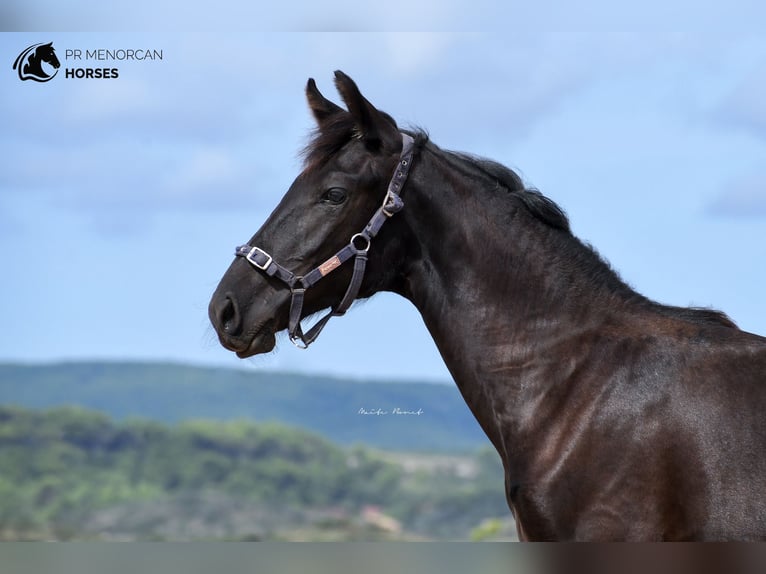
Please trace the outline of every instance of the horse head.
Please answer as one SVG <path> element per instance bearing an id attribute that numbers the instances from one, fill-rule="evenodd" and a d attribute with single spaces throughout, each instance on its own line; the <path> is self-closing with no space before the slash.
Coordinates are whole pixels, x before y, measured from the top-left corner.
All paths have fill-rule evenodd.
<path id="1" fill-rule="evenodd" d="M 46 82 L 52 79 L 56 74 L 50 75 L 43 69 L 42 62 L 47 63 L 57 70 L 61 67 L 51 42 L 46 44 L 33 45 L 24 50 L 16 59 L 13 66 L 13 70 L 18 70 L 18 76 L 20 80 L 32 80 L 38 82 Z"/>
<path id="2" fill-rule="evenodd" d="M 57 69 L 61 66 L 51 42 L 50 43 L 44 44 L 40 46 L 36 49 L 33 57 L 38 60 L 50 64 L 53 68 Z"/>
<path id="3" fill-rule="evenodd" d="M 271 351 L 275 345 L 275 334 L 289 327 L 293 341 L 296 322 L 301 340 L 300 318 L 330 307 L 340 315 L 356 296 L 366 297 L 388 286 L 396 272 L 397 253 L 402 254 L 402 234 L 397 232 L 400 221 L 388 224 L 381 230 L 382 222 L 394 211 L 386 212 L 384 201 L 403 148 L 403 137 L 393 119 L 373 106 L 361 93 L 351 78 L 339 71 L 335 73 L 335 83 L 347 110 L 326 99 L 319 91 L 313 79 L 309 80 L 306 89 L 307 100 L 318 127 L 314 138 L 305 151 L 305 166 L 274 211 L 246 245 L 238 248 L 238 255 L 221 280 L 209 304 L 209 316 L 223 346 L 243 357 Z M 360 259 L 368 272 L 357 273 Z M 342 263 L 355 255 L 355 265 Z M 374 226 L 374 233 L 360 232 Z M 348 286 L 356 284 L 356 293 Z M 296 296 L 301 298 L 296 310 Z M 379 232 L 374 243 L 370 239 Z"/>

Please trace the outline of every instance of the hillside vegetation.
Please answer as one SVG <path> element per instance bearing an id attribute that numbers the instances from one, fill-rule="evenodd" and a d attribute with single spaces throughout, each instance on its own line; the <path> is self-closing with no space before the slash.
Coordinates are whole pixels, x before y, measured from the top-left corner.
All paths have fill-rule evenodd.
<path id="1" fill-rule="evenodd" d="M 497 518 L 509 522 L 502 490 L 502 470 L 497 454 L 486 448 L 473 455 L 457 457 L 383 454 L 362 446 L 341 447 L 313 433 L 272 423 L 254 423 L 243 420 L 230 421 L 190 420 L 171 426 L 150 420 L 115 421 L 100 413 L 73 407 L 34 411 L 6 405 L 0 408 L 0 539 L 117 540 L 339 540 L 464 539 L 490 529 L 497 534 Z M 462 464 L 449 464 L 454 457 Z"/>

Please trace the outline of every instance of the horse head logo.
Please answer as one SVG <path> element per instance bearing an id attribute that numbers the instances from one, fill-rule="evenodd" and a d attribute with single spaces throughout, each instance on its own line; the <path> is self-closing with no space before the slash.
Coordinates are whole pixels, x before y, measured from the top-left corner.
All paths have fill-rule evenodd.
<path id="1" fill-rule="evenodd" d="M 16 59 L 13 65 L 13 69 L 18 71 L 19 80 L 32 80 L 38 82 L 46 82 L 51 80 L 57 74 L 60 63 L 56 55 L 51 41 L 47 44 L 41 43 L 30 46 L 23 51 Z M 42 63 L 50 64 L 55 70 L 52 75 L 43 69 Z"/>

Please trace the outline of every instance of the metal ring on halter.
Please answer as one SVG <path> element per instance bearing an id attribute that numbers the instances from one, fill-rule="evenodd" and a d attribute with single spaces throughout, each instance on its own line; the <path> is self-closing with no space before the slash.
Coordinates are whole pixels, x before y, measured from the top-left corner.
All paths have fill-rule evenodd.
<path id="1" fill-rule="evenodd" d="M 367 236 L 361 233 L 357 233 L 351 237 L 350 243 L 358 253 L 359 252 L 367 253 L 370 247 L 371 243 L 371 239 Z M 355 242 L 358 238 L 362 239 L 366 242 L 366 246 L 363 248 L 358 248 Z"/>

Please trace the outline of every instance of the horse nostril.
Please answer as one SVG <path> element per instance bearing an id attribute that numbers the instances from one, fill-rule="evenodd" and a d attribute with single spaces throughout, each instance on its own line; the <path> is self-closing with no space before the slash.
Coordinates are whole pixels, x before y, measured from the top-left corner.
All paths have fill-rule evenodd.
<path id="1" fill-rule="evenodd" d="M 229 335 L 234 335 L 238 334 L 241 324 L 239 311 L 235 300 L 230 294 L 226 294 L 218 306 L 216 314 L 219 326 Z"/>

